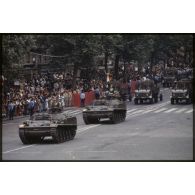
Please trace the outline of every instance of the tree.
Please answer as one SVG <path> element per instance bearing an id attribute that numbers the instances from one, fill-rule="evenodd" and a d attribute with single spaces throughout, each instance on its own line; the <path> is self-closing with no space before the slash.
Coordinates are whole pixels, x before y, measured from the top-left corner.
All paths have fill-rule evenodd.
<path id="1" fill-rule="evenodd" d="M 35 35 L 24 35 L 12 34 L 2 35 L 2 67 L 3 73 L 7 78 L 12 79 L 13 77 L 14 69 L 12 68 L 18 68 L 17 64 L 21 64 L 24 56 L 30 49 L 34 44 L 35 43 L 34 36 Z M 12 70 L 11 72 L 8 70 Z"/>

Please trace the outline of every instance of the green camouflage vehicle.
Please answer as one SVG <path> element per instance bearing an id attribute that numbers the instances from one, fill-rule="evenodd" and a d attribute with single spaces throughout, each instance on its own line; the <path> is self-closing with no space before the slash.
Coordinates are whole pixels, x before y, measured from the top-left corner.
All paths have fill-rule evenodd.
<path id="1" fill-rule="evenodd" d="M 44 113 L 38 113 L 40 114 L 36 114 L 32 117 L 33 118 L 22 123 L 24 124 L 19 125 L 19 136 L 23 144 L 27 144 L 38 143 L 42 141 L 46 136 L 50 136 L 54 139 L 52 140 L 56 143 L 59 143 L 74 139 L 75 135 L 76 135 L 77 125 L 77 121 L 76 117 L 66 115 L 65 113 L 52 114 Z"/>
<path id="2" fill-rule="evenodd" d="M 170 67 L 168 68 L 167 68 L 164 70 L 163 79 L 162 81 L 163 87 L 171 87 L 173 84 L 176 78 L 177 73 L 177 69 L 176 68 L 172 68 Z"/>
<path id="3" fill-rule="evenodd" d="M 99 122 L 101 118 L 108 118 L 110 119 L 112 123 L 116 123 L 124 121 L 126 117 L 126 112 L 127 108 L 126 107 L 126 103 L 117 99 L 111 99 L 109 100 L 105 99 L 102 99 L 98 100 L 94 100 L 92 104 L 92 105 L 86 107 L 83 111 L 83 119 L 85 123 L 86 124 L 97 123 Z"/>
<path id="4" fill-rule="evenodd" d="M 139 103 L 141 104 L 145 102 L 143 101 L 147 101 L 152 104 L 153 103 L 157 103 L 159 98 L 160 102 L 161 101 L 163 100 L 163 96 L 161 92 L 160 93 L 160 88 L 159 86 L 154 84 L 154 81 L 150 80 L 144 80 L 146 81 L 141 81 L 137 88 L 137 90 L 135 90 L 135 95 L 134 102 L 135 104 L 139 104 Z"/>
<path id="5" fill-rule="evenodd" d="M 175 82 L 175 84 L 171 92 L 172 93 L 170 98 L 171 102 L 171 104 L 175 104 L 174 103 L 178 104 L 179 102 L 186 101 L 184 102 L 188 104 L 192 103 L 192 80 L 188 79 L 184 80 L 182 80 Z"/>

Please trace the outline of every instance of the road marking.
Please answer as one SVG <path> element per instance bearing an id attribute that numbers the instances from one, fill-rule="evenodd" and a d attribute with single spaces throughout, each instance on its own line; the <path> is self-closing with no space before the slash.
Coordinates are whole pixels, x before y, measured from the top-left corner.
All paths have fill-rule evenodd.
<path id="1" fill-rule="evenodd" d="M 31 145 L 30 145 L 18 148 L 10 150 L 3 152 L 3 154 L 9 153 L 14 151 L 21 150 L 22 149 L 31 147 L 37 145 L 35 144 Z"/>
<path id="2" fill-rule="evenodd" d="M 164 111 L 164 113 L 169 113 L 173 111 L 179 109 L 177 108 L 174 108 Z"/>
<path id="3" fill-rule="evenodd" d="M 148 111 L 144 111 L 143 114 L 148 113 L 153 111 L 155 110 L 146 110 Z"/>
<path id="4" fill-rule="evenodd" d="M 145 111 L 141 109 L 142 110 L 138 110 L 130 114 L 135 114 Z"/>
<path id="5" fill-rule="evenodd" d="M 65 112 L 68 114 L 70 114 L 81 113 L 83 111 L 77 110 L 73 111 L 73 110 Z"/>
<path id="6" fill-rule="evenodd" d="M 169 109 L 167 108 L 161 108 L 161 109 L 154 111 L 154 113 L 158 113 L 162 111 Z"/>
<path id="7" fill-rule="evenodd" d="M 189 109 L 191 110 L 185 112 L 185 113 L 189 113 L 193 112 L 193 109 Z"/>
<path id="8" fill-rule="evenodd" d="M 132 109 L 127 111 L 128 113 L 131 112 L 132 112 L 138 109 L 137 107 L 136 109 Z"/>
<path id="9" fill-rule="evenodd" d="M 102 124 L 96 124 L 98 125 L 94 125 L 80 129 L 77 130 L 77 133 L 81 133 L 87 130 L 101 125 Z"/>
<path id="10" fill-rule="evenodd" d="M 82 151 L 76 150 L 78 151 L 73 151 L 76 153 L 77 152 L 81 153 L 80 152 L 88 153 L 86 152 L 95 152 L 100 153 L 103 152 L 101 153 L 107 152 L 105 153 L 116 152 L 118 151 L 92 151 L 94 150 L 89 151 L 85 150 L 87 151 Z"/>
<path id="11" fill-rule="evenodd" d="M 31 144 L 33 145 L 30 145 L 18 148 L 10 150 L 3 152 L 3 154 L 5 154 L 16 151 L 20 150 L 34 146 L 36 146 L 36 144 Z M 87 130 L 101 125 L 102 124 L 97 124 L 99 125 L 93 125 L 88 127 L 82 128 L 77 130 L 77 133 L 81 133 Z"/>
<path id="12" fill-rule="evenodd" d="M 174 112 L 176 113 L 180 113 L 186 110 L 188 108 L 184 108 L 180 109 Z"/>

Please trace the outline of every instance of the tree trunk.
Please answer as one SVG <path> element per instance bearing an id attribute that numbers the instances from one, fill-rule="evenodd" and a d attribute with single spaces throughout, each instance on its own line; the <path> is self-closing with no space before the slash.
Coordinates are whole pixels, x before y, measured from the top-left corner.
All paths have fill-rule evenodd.
<path id="1" fill-rule="evenodd" d="M 105 63 L 105 70 L 107 74 L 108 72 L 108 64 L 107 66 L 108 60 L 108 52 L 105 52 L 105 59 L 104 57 Z"/>
<path id="2" fill-rule="evenodd" d="M 78 71 L 78 64 L 74 64 L 73 75 L 72 88 L 75 89 L 76 83 L 76 79 Z"/>
<path id="3" fill-rule="evenodd" d="M 124 60 L 124 65 L 123 78 L 123 82 L 126 82 L 127 80 L 127 73 L 126 75 L 127 71 L 125 70 L 127 70 L 125 61 Z"/>
<path id="4" fill-rule="evenodd" d="M 119 63 L 120 56 L 118 55 L 117 54 L 115 58 L 115 62 L 114 71 L 115 79 L 118 80 L 118 75 L 119 77 L 118 73 Z"/>

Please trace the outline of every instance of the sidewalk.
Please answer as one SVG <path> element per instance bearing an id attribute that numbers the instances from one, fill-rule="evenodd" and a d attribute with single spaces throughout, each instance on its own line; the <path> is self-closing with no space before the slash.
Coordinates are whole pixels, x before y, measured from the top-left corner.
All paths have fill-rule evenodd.
<path id="1" fill-rule="evenodd" d="M 80 107 L 65 107 L 63 110 L 63 111 L 72 110 L 80 109 Z M 25 118 L 26 117 L 30 117 L 30 115 L 23 115 L 19 116 L 14 116 L 13 120 L 18 119 Z M 8 121 L 12 121 L 8 119 L 10 118 L 6 117 L 3 117 L 2 115 L 2 121 Z"/>

